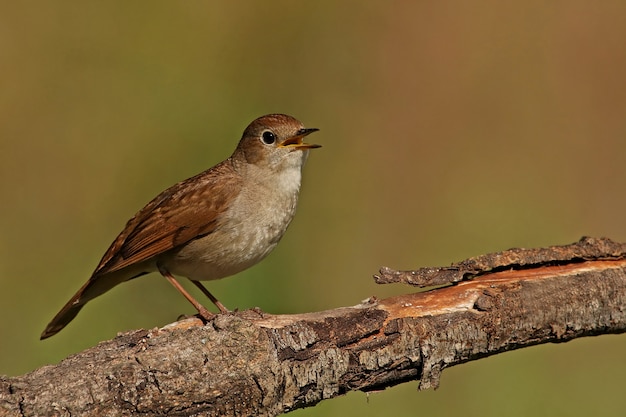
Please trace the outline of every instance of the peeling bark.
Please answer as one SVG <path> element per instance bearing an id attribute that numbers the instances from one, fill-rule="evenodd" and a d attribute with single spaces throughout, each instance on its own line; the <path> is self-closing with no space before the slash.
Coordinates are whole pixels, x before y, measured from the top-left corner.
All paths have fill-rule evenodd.
<path id="1" fill-rule="evenodd" d="M 437 387 L 443 370 L 450 366 L 506 351 L 540 343 L 562 342 L 583 336 L 625 332 L 626 328 L 626 245 L 603 239 L 586 238 L 572 245 L 539 249 L 517 249 L 470 259 L 446 268 L 427 268 L 415 271 L 393 271 L 385 268 L 376 279 L 380 282 L 400 281 L 420 286 L 453 283 L 437 289 L 378 300 L 373 298 L 355 306 L 320 312 L 294 315 L 272 315 L 254 310 L 219 316 L 206 325 L 194 317 L 158 329 L 131 331 L 68 358 L 56 365 L 42 367 L 26 375 L 12 378 L 0 377 L 0 415 L 19 416 L 64 415 L 109 415 L 130 416 L 144 413 L 182 416 L 253 415 L 274 416 L 355 390 L 377 390 L 407 381 L 419 380 L 420 389 Z"/>

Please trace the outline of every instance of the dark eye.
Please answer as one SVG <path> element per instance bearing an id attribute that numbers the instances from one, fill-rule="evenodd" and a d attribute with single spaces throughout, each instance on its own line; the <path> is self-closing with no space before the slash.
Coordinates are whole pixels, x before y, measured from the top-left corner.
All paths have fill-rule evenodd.
<path id="1" fill-rule="evenodd" d="M 272 144 L 276 142 L 276 138 L 273 132 L 269 131 L 264 131 L 262 134 L 261 138 L 263 143 L 268 144 Z"/>

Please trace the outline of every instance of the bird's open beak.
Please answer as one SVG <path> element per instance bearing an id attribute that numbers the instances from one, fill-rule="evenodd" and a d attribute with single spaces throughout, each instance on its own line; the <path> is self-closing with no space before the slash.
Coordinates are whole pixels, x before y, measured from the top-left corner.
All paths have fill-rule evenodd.
<path id="1" fill-rule="evenodd" d="M 320 129 L 314 128 L 303 128 L 298 131 L 297 134 L 285 140 L 277 146 L 284 147 L 288 147 L 296 149 L 309 149 L 318 148 L 322 145 L 315 144 L 303 143 L 303 138 L 308 135 L 319 130 Z"/>

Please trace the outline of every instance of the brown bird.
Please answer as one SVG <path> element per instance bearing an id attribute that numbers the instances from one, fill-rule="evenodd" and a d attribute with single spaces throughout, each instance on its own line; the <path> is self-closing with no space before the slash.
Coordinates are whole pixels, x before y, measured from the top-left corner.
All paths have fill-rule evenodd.
<path id="1" fill-rule="evenodd" d="M 282 114 L 271 114 L 256 119 L 246 128 L 236 149 L 228 159 L 197 175 L 174 185 L 161 193 L 129 220 L 125 227 L 106 252 L 91 277 L 55 316 L 42 333 L 41 339 L 48 338 L 63 329 L 78 313 L 86 303 L 121 283 L 152 272 L 158 271 L 188 299 L 205 319 L 215 317 L 185 290 L 173 276 L 178 275 L 189 278 L 223 312 L 229 312 L 199 281 L 220 279 L 235 274 L 252 266 L 267 256 L 281 239 L 295 213 L 301 182 L 301 171 L 310 150 L 321 146 L 302 142 L 303 138 L 318 129 L 305 127 L 295 118 Z"/>

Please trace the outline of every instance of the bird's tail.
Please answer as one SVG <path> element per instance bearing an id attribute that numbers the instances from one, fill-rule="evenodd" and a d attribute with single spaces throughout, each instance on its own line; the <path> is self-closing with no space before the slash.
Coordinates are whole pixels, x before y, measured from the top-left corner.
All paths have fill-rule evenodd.
<path id="1" fill-rule="evenodd" d="M 98 275 L 94 274 L 77 292 L 56 315 L 47 326 L 40 336 L 41 340 L 48 338 L 56 334 L 72 321 L 87 302 L 109 290 L 121 283 L 145 274 L 146 272 L 135 272 L 131 274 L 126 270 L 122 270 L 102 275 Z"/>
<path id="2" fill-rule="evenodd" d="M 73 320 L 85 304 L 85 301 L 81 302 L 82 288 L 80 289 L 56 315 L 46 327 L 40 337 L 40 341 L 54 335 L 64 328 L 69 322 Z"/>

